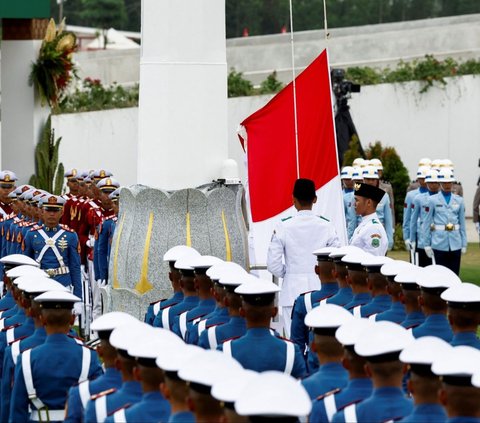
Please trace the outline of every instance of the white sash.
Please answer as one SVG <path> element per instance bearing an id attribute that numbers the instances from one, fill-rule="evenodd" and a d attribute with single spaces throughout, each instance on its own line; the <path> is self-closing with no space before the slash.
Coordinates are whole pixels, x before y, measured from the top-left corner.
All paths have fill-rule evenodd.
<path id="1" fill-rule="evenodd" d="M 295 350 L 293 342 L 285 341 L 286 343 L 286 360 L 285 364 L 284 373 L 288 374 L 290 375 L 292 371 L 294 363 L 295 355 Z"/>
<path id="2" fill-rule="evenodd" d="M 13 363 L 16 365 L 17 363 L 18 357 L 20 354 L 20 340 L 19 340 L 11 344 L 11 351 Z"/>
<path id="3" fill-rule="evenodd" d="M 183 312 L 179 317 L 179 327 L 182 339 L 185 340 L 187 329 L 187 313 L 189 312 Z"/>
<path id="4" fill-rule="evenodd" d="M 229 340 L 223 343 L 223 352 L 228 356 L 232 357 L 232 353 L 231 342 L 233 341 Z"/>
<path id="5" fill-rule="evenodd" d="M 113 419 L 115 423 L 126 423 L 125 409 L 122 409 L 113 414 Z"/>
<path id="6" fill-rule="evenodd" d="M 335 399 L 335 396 L 336 395 L 332 394 L 327 396 L 324 399 L 324 404 L 328 422 L 331 422 L 334 414 L 338 411 L 337 410 Z"/>
<path id="7" fill-rule="evenodd" d="M 206 329 L 206 320 L 202 320 L 198 323 L 197 327 L 198 331 L 198 336 L 200 336 L 202 332 Z"/>
<path id="8" fill-rule="evenodd" d="M 16 328 L 11 328 L 6 331 L 6 337 L 7 345 L 11 343 L 15 340 L 14 333 L 14 329 Z"/>
<path id="9" fill-rule="evenodd" d="M 375 313 L 371 315 L 367 318 L 371 321 L 376 321 L 376 319 L 377 313 Z"/>
<path id="10" fill-rule="evenodd" d="M 161 303 L 164 301 L 160 301 L 155 304 L 154 303 L 153 310 L 153 314 L 156 316 L 159 312 L 160 311 Z"/>
<path id="11" fill-rule="evenodd" d="M 361 318 L 361 305 L 360 305 L 353 307 L 353 316 L 357 318 Z"/>
<path id="12" fill-rule="evenodd" d="M 211 349 L 215 350 L 216 349 L 218 345 L 216 337 L 216 326 L 209 328 L 207 332 L 209 344 Z"/>
<path id="13" fill-rule="evenodd" d="M 107 398 L 106 396 L 102 396 L 95 400 L 95 408 L 96 418 L 97 422 L 101 422 L 103 423 L 104 421 L 107 417 Z"/>
<path id="14" fill-rule="evenodd" d="M 60 253 L 55 243 L 60 236 L 66 231 L 61 229 L 51 238 L 45 233 L 43 229 L 39 229 L 38 232 L 44 240 L 45 244 L 41 251 L 36 259 L 37 262 L 40 263 L 44 255 L 49 248 L 53 251 L 59 263 L 60 268 L 65 266 L 62 255 Z"/>
<path id="15" fill-rule="evenodd" d="M 357 423 L 356 409 L 356 405 L 354 404 L 352 404 L 344 408 L 344 416 L 345 422 L 352 423 Z"/>
<path id="16" fill-rule="evenodd" d="M 311 296 L 312 294 L 313 293 L 309 292 L 304 295 L 304 300 L 306 311 L 307 313 L 311 311 L 313 307 L 312 304 Z"/>
<path id="17" fill-rule="evenodd" d="M 87 380 L 78 385 L 79 390 L 79 394 L 83 409 L 84 408 L 85 409 L 88 402 L 90 398 L 89 381 Z"/>
<path id="18" fill-rule="evenodd" d="M 162 319 L 162 327 L 165 329 L 170 330 L 169 315 L 169 311 L 170 307 L 167 308 L 162 311 L 161 321 Z"/>
<path id="19" fill-rule="evenodd" d="M 31 350 L 28 350 L 23 353 L 22 360 L 22 368 L 25 385 L 28 396 L 30 400 L 36 409 L 39 410 L 45 407 L 44 403 L 37 397 L 36 391 L 33 382 L 32 372 L 31 365 Z"/>
<path id="20" fill-rule="evenodd" d="M 90 366 L 91 359 L 91 355 L 90 350 L 86 347 L 82 347 L 82 366 L 80 375 L 78 381 L 80 383 L 87 380 Z"/>

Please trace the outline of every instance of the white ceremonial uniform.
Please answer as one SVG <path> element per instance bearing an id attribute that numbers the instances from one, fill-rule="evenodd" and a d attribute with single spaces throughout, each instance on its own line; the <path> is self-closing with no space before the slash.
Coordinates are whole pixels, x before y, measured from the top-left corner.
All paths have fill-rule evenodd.
<path id="1" fill-rule="evenodd" d="M 371 214 L 363 217 L 362 220 L 355 230 L 353 235 L 350 241 L 350 245 L 358 247 L 365 251 L 378 256 L 385 255 L 388 248 L 388 241 L 386 232 L 376 213 Z"/>
<path id="2" fill-rule="evenodd" d="M 320 289 L 320 281 L 314 270 L 316 263 L 316 257 L 311 253 L 317 249 L 328 246 L 339 247 L 340 243 L 334 227 L 327 219 L 316 215 L 310 210 L 301 210 L 293 216 L 282 220 L 277 226 L 273 234 L 270 244 L 267 257 L 267 269 L 274 275 L 283 279 L 282 288 L 280 292 L 278 305 L 282 308 L 282 318 L 286 335 L 289 336 L 291 320 L 291 310 L 296 299 L 301 293 Z"/>

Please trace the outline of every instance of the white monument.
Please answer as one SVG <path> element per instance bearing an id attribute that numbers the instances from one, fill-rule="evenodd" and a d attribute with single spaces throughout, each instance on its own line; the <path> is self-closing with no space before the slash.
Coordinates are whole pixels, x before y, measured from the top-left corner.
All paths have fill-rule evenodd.
<path id="1" fill-rule="evenodd" d="M 227 79 L 225 17 L 225 0 L 142 0 L 142 44 L 140 70 L 139 133 L 137 179 L 139 183 L 169 190 L 174 190 L 194 187 L 218 178 L 223 162 L 227 157 Z M 151 151 L 158 151 L 158 143 L 162 146 L 160 156 L 152 155 Z"/>

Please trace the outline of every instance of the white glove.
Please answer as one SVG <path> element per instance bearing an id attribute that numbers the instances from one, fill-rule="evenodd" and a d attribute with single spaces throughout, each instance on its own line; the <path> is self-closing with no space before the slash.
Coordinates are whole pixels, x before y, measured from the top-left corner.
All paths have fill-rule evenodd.
<path id="1" fill-rule="evenodd" d="M 77 302 L 73 304 L 75 305 L 74 306 L 73 311 L 76 316 L 82 315 L 83 311 L 83 302 Z"/>
<path id="2" fill-rule="evenodd" d="M 410 251 L 412 249 L 410 241 L 408 239 L 404 241 L 405 245 L 407 251 Z"/>
<path id="3" fill-rule="evenodd" d="M 467 247 L 463 247 L 461 250 L 462 255 L 463 254 L 466 254 L 467 250 Z"/>
<path id="4" fill-rule="evenodd" d="M 475 225 L 476 229 L 480 236 L 480 222 L 476 222 Z"/>
<path id="5" fill-rule="evenodd" d="M 94 238 L 89 238 L 86 242 L 86 246 L 90 248 L 93 248 L 95 243 L 95 242 Z"/>
<path id="6" fill-rule="evenodd" d="M 99 287 L 105 287 L 107 284 L 105 279 L 100 279 L 96 281 L 98 282 L 97 283 Z"/>
<path id="7" fill-rule="evenodd" d="M 427 246 L 424 249 L 427 256 L 427 257 L 432 258 L 433 256 L 433 249 L 431 247 Z"/>
<path id="8" fill-rule="evenodd" d="M 412 250 L 414 251 L 416 247 L 416 242 L 410 242 Z"/>

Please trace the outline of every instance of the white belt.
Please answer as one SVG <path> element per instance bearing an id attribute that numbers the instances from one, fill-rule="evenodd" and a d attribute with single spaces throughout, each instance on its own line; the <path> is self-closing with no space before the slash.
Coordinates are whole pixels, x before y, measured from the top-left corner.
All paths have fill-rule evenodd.
<path id="1" fill-rule="evenodd" d="M 61 266 L 63 267 L 48 269 L 43 269 L 50 277 L 62 275 L 70 273 L 69 267 L 65 266 Z"/>
<path id="2" fill-rule="evenodd" d="M 31 413 L 30 420 L 35 421 L 41 421 L 45 422 L 52 421 L 63 421 L 65 418 L 65 410 L 49 410 L 44 409 L 40 410 L 33 410 Z"/>
<path id="3" fill-rule="evenodd" d="M 460 229 L 460 225 L 458 224 L 450 224 L 450 228 L 449 225 L 431 225 L 433 226 L 435 230 L 440 230 L 449 231 L 458 230 Z"/>

